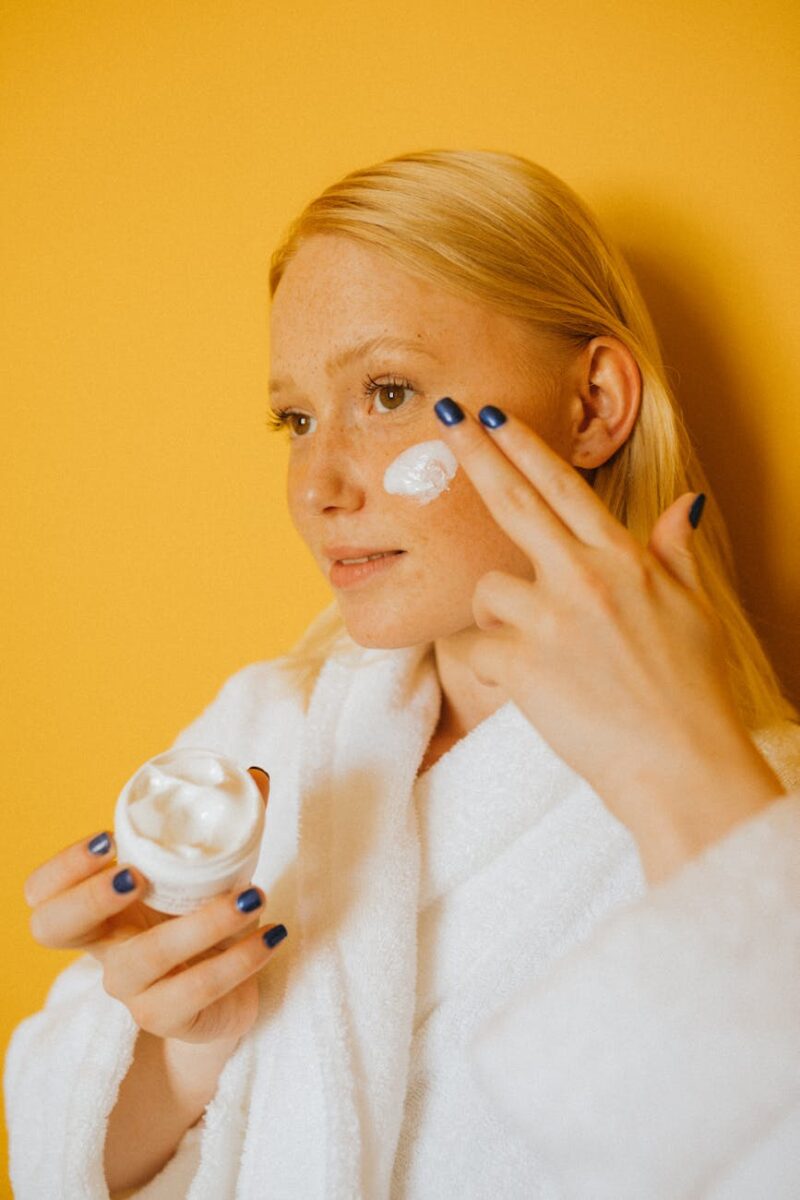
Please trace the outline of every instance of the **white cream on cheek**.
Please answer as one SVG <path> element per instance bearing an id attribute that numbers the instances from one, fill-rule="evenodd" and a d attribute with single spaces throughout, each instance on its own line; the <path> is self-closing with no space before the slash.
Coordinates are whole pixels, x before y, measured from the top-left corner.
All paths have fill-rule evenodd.
<path id="1" fill-rule="evenodd" d="M 449 488 L 449 484 L 456 472 L 458 464 L 455 455 L 443 440 L 437 439 L 416 444 L 405 450 L 392 461 L 384 473 L 384 488 L 389 494 L 408 495 L 421 504 L 427 504 Z"/>

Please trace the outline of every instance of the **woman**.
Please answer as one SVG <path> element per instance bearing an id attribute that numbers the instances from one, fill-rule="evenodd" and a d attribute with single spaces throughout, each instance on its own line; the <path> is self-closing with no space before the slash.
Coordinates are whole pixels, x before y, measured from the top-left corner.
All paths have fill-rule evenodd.
<path id="1" fill-rule="evenodd" d="M 35 870 L 25 883 L 34 936 L 44 945 L 86 948 L 55 982 L 44 1008 L 14 1031 L 5 1075 L 16 1196 L 273 1198 L 606 1197 L 752 1196 L 749 1170 L 776 1190 L 787 1161 L 778 1139 L 796 1118 L 791 1058 L 798 1039 L 787 984 L 797 977 L 794 918 L 800 771 L 797 720 L 729 584 L 725 535 L 666 383 L 653 328 L 630 271 L 575 193 L 546 170 L 511 154 L 434 151 L 401 156 L 348 176 L 308 205 L 272 258 L 272 425 L 289 428 L 288 503 L 293 522 L 334 589 L 335 600 L 286 656 L 239 670 L 174 744 L 207 746 L 249 763 L 270 806 L 253 888 L 216 898 L 193 915 L 158 921 L 140 902 L 147 879 L 111 859 L 111 839 L 81 840 Z M 279 947 L 265 945 L 254 907 L 268 910 L 289 934 Z M 727 1024 L 708 1032 L 722 990 Z"/>

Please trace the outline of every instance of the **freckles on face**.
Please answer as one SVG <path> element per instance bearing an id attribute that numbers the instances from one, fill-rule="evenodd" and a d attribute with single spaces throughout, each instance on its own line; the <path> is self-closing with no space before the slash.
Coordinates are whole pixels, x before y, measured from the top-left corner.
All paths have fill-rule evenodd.
<path id="1" fill-rule="evenodd" d="M 449 447 L 441 438 L 415 444 L 400 453 L 387 467 L 382 481 L 386 493 L 409 496 L 418 504 L 425 505 L 449 489 L 449 485 L 457 470 L 457 459 Z"/>

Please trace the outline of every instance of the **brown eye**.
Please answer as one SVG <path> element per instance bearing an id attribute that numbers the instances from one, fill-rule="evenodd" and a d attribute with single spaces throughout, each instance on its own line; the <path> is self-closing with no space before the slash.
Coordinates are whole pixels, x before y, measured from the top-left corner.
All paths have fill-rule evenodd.
<path id="1" fill-rule="evenodd" d="M 309 418 L 303 414 L 298 412 L 290 412 L 286 414 L 286 421 L 289 426 L 291 431 L 297 436 L 303 436 L 309 425 L 301 426 L 298 424 L 303 421 L 308 422 Z M 298 425 L 293 424 L 296 421 Z"/>
<path id="2" fill-rule="evenodd" d="M 266 423 L 269 429 L 277 431 L 287 427 L 290 431 L 290 437 L 292 441 L 299 437 L 304 436 L 308 426 L 304 426 L 302 433 L 298 431 L 293 421 L 308 421 L 313 419 L 298 411 L 287 409 L 269 410 L 267 417 Z"/>
<path id="3" fill-rule="evenodd" d="M 380 382 L 367 375 L 363 385 L 365 393 L 369 396 L 377 395 L 379 404 L 385 409 L 392 411 L 402 406 L 406 401 L 405 392 L 415 392 L 413 384 L 409 381 L 404 379 L 390 379 L 384 382 Z"/>
<path id="4" fill-rule="evenodd" d="M 391 409 L 398 407 L 404 402 L 405 398 L 404 394 L 407 389 L 403 386 L 399 386 L 392 384 L 384 385 L 379 388 L 377 393 L 382 404 Z"/>

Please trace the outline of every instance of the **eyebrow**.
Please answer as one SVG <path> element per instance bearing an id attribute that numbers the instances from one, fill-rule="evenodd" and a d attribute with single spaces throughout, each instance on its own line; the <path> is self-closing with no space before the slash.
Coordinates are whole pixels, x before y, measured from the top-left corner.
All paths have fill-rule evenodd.
<path id="1" fill-rule="evenodd" d="M 331 357 L 326 364 L 326 370 L 329 375 L 343 369 L 355 360 L 374 350 L 389 349 L 401 349 L 416 353 L 439 362 L 441 361 L 435 353 L 416 341 L 390 335 L 379 335 L 345 348 Z M 288 378 L 272 378 L 269 383 L 269 393 L 273 395 L 292 384 L 292 379 Z"/>

